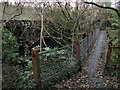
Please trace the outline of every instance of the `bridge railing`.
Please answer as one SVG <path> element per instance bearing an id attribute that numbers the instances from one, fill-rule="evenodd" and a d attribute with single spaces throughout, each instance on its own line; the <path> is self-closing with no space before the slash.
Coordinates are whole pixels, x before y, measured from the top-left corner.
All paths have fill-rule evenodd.
<path id="1" fill-rule="evenodd" d="M 86 37 L 82 40 L 81 40 L 80 44 L 80 48 L 81 60 L 83 64 L 84 64 L 84 63 L 90 54 L 90 53 L 94 47 L 95 43 L 99 36 L 100 31 L 101 30 L 97 29 L 91 33 Z"/>
<path id="2" fill-rule="evenodd" d="M 73 74 L 79 70 L 80 68 L 88 58 L 88 57 L 94 46 L 99 36 L 100 30 L 98 29 L 96 29 L 82 40 L 78 43 L 80 44 L 70 45 L 60 48 L 53 48 L 55 49 L 46 48 L 46 50 L 42 52 L 32 53 L 34 54 L 32 59 L 33 65 L 33 74 L 36 82 L 41 88 L 42 86 L 46 87 L 53 84 L 58 81 L 63 79 L 64 78 Z M 80 47 L 80 49 L 77 48 Z M 79 59 L 81 60 L 77 60 L 78 59 Z M 72 51 L 73 49 L 73 53 Z M 80 55 L 80 59 L 79 57 Z M 80 63 L 78 62 L 80 61 Z M 41 64 L 38 64 L 39 63 Z"/>
<path id="3" fill-rule="evenodd" d="M 105 74 L 111 76 L 117 76 L 119 80 L 120 79 L 119 76 L 120 78 L 120 74 L 119 70 L 120 72 L 120 67 L 119 63 L 120 63 L 119 59 L 120 53 L 120 46 L 116 44 L 117 45 L 113 45 L 112 40 L 111 42 L 110 37 L 107 27 L 106 30 L 106 40 L 105 45 L 102 46 L 106 46 L 104 48 L 104 53 L 105 67 Z"/>

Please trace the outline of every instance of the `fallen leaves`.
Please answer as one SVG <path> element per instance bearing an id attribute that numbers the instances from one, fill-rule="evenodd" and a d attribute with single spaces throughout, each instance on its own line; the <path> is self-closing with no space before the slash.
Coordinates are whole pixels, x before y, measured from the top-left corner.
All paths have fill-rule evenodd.
<path id="1" fill-rule="evenodd" d="M 118 88 L 119 85 L 120 87 L 120 82 L 119 84 L 117 78 L 110 77 L 106 77 L 103 73 L 104 69 L 104 60 L 101 56 L 98 61 L 95 59 L 97 57 L 94 57 L 94 60 L 90 59 L 86 62 L 82 69 L 82 73 L 78 73 L 78 74 L 74 76 L 70 79 L 60 83 L 61 86 L 63 86 L 63 88 L 66 88 L 70 90 L 76 90 L 76 88 L 105 88 L 105 87 L 109 88 L 113 87 L 114 88 Z"/>

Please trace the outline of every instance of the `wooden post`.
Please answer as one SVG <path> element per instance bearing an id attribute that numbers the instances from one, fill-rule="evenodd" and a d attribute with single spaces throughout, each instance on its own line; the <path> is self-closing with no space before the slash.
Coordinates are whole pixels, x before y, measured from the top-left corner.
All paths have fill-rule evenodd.
<path id="1" fill-rule="evenodd" d="M 32 50 L 32 66 L 34 79 L 38 87 L 41 88 L 41 83 L 40 74 L 40 70 L 39 59 L 38 54 L 39 50 Z"/>

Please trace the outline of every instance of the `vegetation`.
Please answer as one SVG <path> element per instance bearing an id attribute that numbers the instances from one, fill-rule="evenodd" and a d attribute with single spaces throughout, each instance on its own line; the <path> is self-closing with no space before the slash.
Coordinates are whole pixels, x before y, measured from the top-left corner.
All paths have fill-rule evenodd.
<path id="1" fill-rule="evenodd" d="M 76 60 L 75 49 L 77 45 L 75 46 L 76 42 L 78 42 L 85 38 L 87 36 L 97 28 L 99 28 L 103 30 L 105 30 L 106 26 L 110 28 L 109 32 L 110 36 L 110 41 L 112 41 L 114 46 L 115 45 L 119 42 L 118 35 L 118 28 L 119 30 L 118 21 L 118 17 L 116 13 L 112 11 L 106 10 L 93 6 L 88 5 L 84 3 L 80 3 L 76 2 L 74 7 L 68 2 L 64 4 L 64 3 L 57 2 L 52 5 L 49 4 L 51 3 L 39 3 L 37 7 L 28 7 L 23 5 L 19 3 L 16 3 L 16 6 L 11 5 L 8 7 L 4 5 L 3 16 L 7 16 L 8 21 L 2 21 L 4 22 L 4 26 L 0 28 L 0 30 L 2 33 L 2 49 L 3 59 L 2 57 L 3 63 L 2 61 L 3 69 L 3 88 L 30 88 L 34 89 L 36 86 L 35 82 L 33 78 L 32 66 L 31 53 L 30 53 L 32 49 L 37 49 L 41 50 L 39 54 L 40 56 L 39 60 L 40 64 L 40 68 L 41 78 L 43 86 L 47 86 L 55 84 L 56 81 L 59 82 L 63 79 L 69 78 L 72 75 L 77 72 L 78 72 L 78 61 Z M 117 69 L 118 68 L 120 67 L 118 57 L 118 53 L 119 53 L 117 49 L 113 50 L 112 49 L 111 60 L 111 65 L 116 65 Z M 25 21 L 15 21 L 11 21 L 11 17 L 13 19 L 19 18 L 20 19 L 25 19 L 28 15 L 30 9 L 33 14 L 35 15 L 31 17 L 32 13 L 29 18 L 31 21 L 23 20 Z M 109 73 L 112 76 L 119 76 L 120 72 L 116 71 L 113 71 Z M 87 41 L 81 45 L 88 46 L 88 39 L 84 39 Z M 34 21 L 33 18 L 34 16 L 37 16 Z M 11 13 L 8 12 L 8 10 L 11 9 Z M 41 28 L 41 27 L 43 27 L 43 33 Z M 26 52 L 22 54 L 21 56 L 21 52 Z M 41 7 L 41 4 L 43 4 L 43 7 Z M 110 68 L 108 72 L 112 70 Z M 28 13 L 25 13 L 25 9 L 26 11 Z M 43 16 L 43 20 L 42 19 L 42 14 Z M 7 12 L 10 14 L 5 13 Z M 30 52 L 27 54 L 25 53 Z"/>
<path id="2" fill-rule="evenodd" d="M 119 33 L 119 29 L 118 31 L 119 27 L 119 23 L 118 25 L 119 21 L 117 14 L 115 12 L 111 11 L 111 16 L 110 20 L 111 24 L 111 28 L 109 29 L 110 41 L 112 41 L 112 46 L 119 46 L 119 35 L 118 37 Z M 120 76 L 120 72 L 119 71 L 120 67 L 119 62 L 120 64 L 119 59 L 119 55 L 120 51 L 119 53 L 119 48 L 112 48 L 112 50 L 110 58 L 110 65 L 108 70 L 106 71 L 110 72 L 106 74 L 114 77 L 119 77 Z"/>
<path id="3" fill-rule="evenodd" d="M 2 47 L 3 53 L 2 51 L 3 55 L 3 62 L 6 63 L 6 62 L 9 63 L 17 59 L 19 55 L 18 50 L 19 45 L 16 40 L 16 38 L 11 32 L 6 29 L 4 29 L 0 28 L 0 29 L 2 32 Z"/>

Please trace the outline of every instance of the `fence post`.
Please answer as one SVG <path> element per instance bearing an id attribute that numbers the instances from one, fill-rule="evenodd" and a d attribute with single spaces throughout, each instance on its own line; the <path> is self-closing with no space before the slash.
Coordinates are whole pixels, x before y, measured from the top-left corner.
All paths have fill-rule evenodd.
<path id="1" fill-rule="evenodd" d="M 41 88 L 42 84 L 41 86 L 40 72 L 39 58 L 38 56 L 39 50 L 32 50 L 31 54 L 32 52 L 32 63 L 33 75 L 35 82 L 36 83 L 38 88 Z"/>
<path id="2" fill-rule="evenodd" d="M 76 54 L 76 58 L 78 61 L 78 63 L 77 63 L 79 67 L 79 69 L 81 69 L 81 65 L 80 52 L 80 44 L 79 40 L 76 40 L 75 44 Z"/>
<path id="3" fill-rule="evenodd" d="M 87 35 L 87 57 L 89 57 L 89 35 Z"/>
<path id="4" fill-rule="evenodd" d="M 107 52 L 107 59 L 106 64 L 108 65 L 110 61 L 111 53 L 112 49 L 111 45 L 112 47 L 112 42 L 109 42 L 109 46 Z"/>

